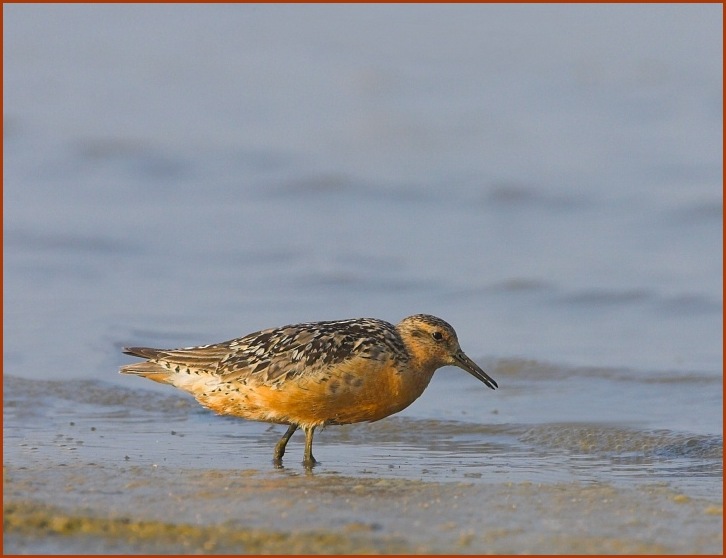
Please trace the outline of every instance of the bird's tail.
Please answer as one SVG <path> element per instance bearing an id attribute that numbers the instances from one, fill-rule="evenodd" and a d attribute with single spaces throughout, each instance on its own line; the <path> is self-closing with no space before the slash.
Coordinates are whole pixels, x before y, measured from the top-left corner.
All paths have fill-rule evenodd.
<path id="1" fill-rule="evenodd" d="M 153 360 L 145 360 L 147 361 L 126 365 L 120 368 L 119 373 L 136 375 L 144 377 L 156 382 L 163 383 L 168 383 L 173 370 Z M 156 349 L 141 347 L 132 347 L 128 348 L 124 348 L 123 353 L 148 359 L 154 359 L 158 357 L 161 351 Z"/>

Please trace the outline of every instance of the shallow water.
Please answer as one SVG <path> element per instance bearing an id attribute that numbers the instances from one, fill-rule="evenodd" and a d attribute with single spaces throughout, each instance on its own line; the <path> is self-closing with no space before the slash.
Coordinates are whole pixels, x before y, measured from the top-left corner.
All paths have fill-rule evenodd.
<path id="1" fill-rule="evenodd" d="M 651 402 L 619 399 L 617 415 L 598 384 L 603 382 L 591 373 L 582 378 L 542 378 L 534 383 L 529 375 L 504 372 L 520 368 L 511 362 L 494 367 L 505 387 L 491 395 L 462 373 L 439 371 L 427 395 L 399 415 L 374 423 L 326 428 L 316 434 L 315 453 L 321 463 L 315 474 L 369 475 L 384 478 L 404 478 L 445 482 L 604 482 L 623 487 L 646 483 L 662 483 L 701 497 L 721 497 L 722 456 L 723 446 L 719 417 L 704 418 L 678 430 L 657 408 L 665 401 L 676 402 L 668 393 L 685 387 L 673 381 L 656 384 Z M 174 392 L 154 394 L 139 388 L 121 388 L 108 383 L 77 381 L 68 383 L 30 381 L 6 377 L 6 450 L 14 463 L 53 460 L 65 452 L 72 463 L 123 459 L 135 465 L 227 469 L 242 468 L 271 469 L 272 449 L 285 428 L 215 415 L 199 407 L 191 398 Z M 720 385 L 714 380 L 688 386 L 689 400 L 702 402 L 678 409 L 688 416 Z M 291 441 L 284 465 L 294 471 L 300 472 L 302 434 Z M 537 413 L 518 412 L 524 392 L 543 386 L 539 391 Z M 579 397 L 579 407 L 591 407 L 592 413 L 582 416 L 567 411 L 566 406 L 570 397 Z M 535 364 L 528 363 L 521 368 L 537 369 Z M 611 410 L 607 416 L 598 405 Z"/>
<path id="2" fill-rule="evenodd" d="M 542 491 L 542 504 L 472 540 L 463 526 L 442 545 L 415 542 L 428 534 L 415 526 L 417 506 L 381 512 L 396 540 L 352 549 L 470 551 L 701 552 L 719 547 L 721 529 L 710 521 L 722 504 L 722 229 L 722 7 L 718 5 L 553 5 L 297 6 L 251 5 L 181 6 L 5 5 L 4 10 L 4 460 L 15 502 L 41 498 L 42 514 L 77 513 L 86 502 L 94 518 L 137 513 L 143 502 L 174 509 L 150 477 L 204 479 L 198 493 L 225 489 L 209 479 L 239 474 L 277 482 L 268 496 L 283 502 L 287 484 L 314 479 L 326 506 L 325 482 L 337 479 L 345 493 L 359 484 L 364 501 L 371 481 L 401 483 L 400 490 L 468 491 L 484 500 L 513 497 L 521 510 Z M 178 347 L 220 341 L 285 323 L 366 316 L 395 321 L 419 311 L 440 315 L 456 328 L 462 346 L 501 386 L 493 393 L 459 370 L 442 369 L 419 401 L 398 415 L 374 424 L 328 428 L 316 434 L 316 456 L 322 463 L 309 477 L 301 467 L 301 435 L 293 436 L 283 470 L 273 469 L 269 457 L 282 428 L 218 417 L 168 387 L 117 374 L 123 345 Z M 180 550 L 168 541 L 72 537 L 68 548 L 104 551 Z M 583 529 L 568 538 L 547 511 L 547 502 L 573 521 L 596 513 L 600 536 Z M 52 552 L 59 548 L 39 531 L 18 537 L 16 549 Z M 621 525 L 616 507 L 593 511 L 599 497 L 653 521 Z M 287 527 L 308 523 L 304 507 L 291 504 Z M 699 528 L 675 524 L 687 512 L 703 521 Z M 332 510 L 317 523 L 322 528 L 338 529 Z M 454 521 L 467 526 L 467 515 L 449 510 Z M 239 509 L 219 494 L 231 518 Z M 542 527 L 528 538 L 526 521 Z M 105 498 L 104 485 L 121 483 Z M 585 509 L 565 503 L 582 497 Z M 681 542 L 661 533 L 683 532 Z M 62 471 L 83 472 L 83 482 Z M 621 531 L 630 537 L 611 547 Z M 261 515 L 283 513 L 272 505 Z"/>
<path id="3" fill-rule="evenodd" d="M 65 535 L 65 550 L 114 552 L 189 551 L 189 545 L 207 552 L 273 551 L 332 552 L 429 552 L 534 551 L 544 543 L 551 552 L 716 552 L 721 544 L 723 438 L 701 423 L 698 432 L 658 428 L 661 419 L 635 421 L 624 412 L 619 420 L 569 420 L 554 410 L 576 371 L 541 380 L 551 386 L 540 397 L 550 422 L 539 413 L 537 422 L 512 422 L 499 408 L 516 408 L 522 392 L 535 388 L 531 375 L 511 373 L 522 368 L 509 361 L 496 367 L 504 384 L 496 402 L 482 389 L 472 389 L 469 376 L 442 370 L 429 390 L 435 397 L 423 398 L 403 413 L 376 423 L 326 428 L 316 435 L 315 455 L 321 462 L 311 471 L 302 466 L 302 436 L 292 438 L 282 467 L 272 466 L 272 449 L 284 428 L 214 415 L 169 387 L 166 394 L 86 380 L 59 382 L 5 377 L 4 416 L 6 521 L 9 531 L 5 547 L 25 552 L 47 551 L 44 535 Z M 678 535 L 654 536 L 654 530 L 665 529 L 678 520 Z M 129 528 L 129 521 L 157 521 L 170 523 Z M 231 521 L 240 526 L 235 539 L 224 534 Z M 581 397 L 593 403 L 595 390 L 583 388 Z M 579 513 L 590 517 L 589 522 L 573 527 Z M 712 390 L 707 380 L 692 395 Z M 497 521 L 479 522 L 482 515 L 496 514 Z M 280 532 L 292 538 L 275 547 Z M 672 390 L 677 381 L 656 382 Z M 631 410 L 649 414 L 643 403 Z M 589 376 L 578 384 L 597 384 Z M 520 511 L 508 518 L 501 510 Z M 165 540 L 171 529 L 177 542 Z M 181 548 L 178 538 L 190 540 Z"/>

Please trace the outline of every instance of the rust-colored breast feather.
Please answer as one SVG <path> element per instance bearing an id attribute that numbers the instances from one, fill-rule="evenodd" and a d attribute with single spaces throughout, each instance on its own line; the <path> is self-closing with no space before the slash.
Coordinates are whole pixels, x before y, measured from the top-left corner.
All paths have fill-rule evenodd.
<path id="1" fill-rule="evenodd" d="M 260 385 L 248 385 L 241 391 L 237 407 L 232 407 L 228 397 L 221 397 L 216 401 L 204 403 L 219 412 L 264 420 L 305 425 L 341 424 L 378 420 L 405 408 L 421 395 L 432 375 L 423 375 L 417 379 L 401 371 L 399 364 L 387 359 L 379 361 L 357 358 L 316 373 L 299 375 L 278 386 Z"/>

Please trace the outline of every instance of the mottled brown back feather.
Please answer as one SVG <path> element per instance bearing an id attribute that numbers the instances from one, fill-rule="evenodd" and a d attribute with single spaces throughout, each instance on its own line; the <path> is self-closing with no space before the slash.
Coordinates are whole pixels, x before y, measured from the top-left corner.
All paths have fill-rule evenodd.
<path id="1" fill-rule="evenodd" d="M 171 374 L 190 369 L 213 373 L 225 381 L 246 378 L 265 385 L 273 386 L 292 377 L 308 374 L 314 375 L 327 368 L 339 365 L 353 358 L 378 360 L 385 355 L 393 355 L 405 362 L 409 359 L 405 346 L 398 332 L 391 323 L 371 318 L 302 323 L 264 330 L 222 343 L 203 346 L 169 350 L 140 347 L 125 348 L 124 353 L 145 358 L 150 362 L 125 367 L 121 370 L 126 373 L 142 374 L 143 364 L 148 367 L 148 373 L 162 373 Z"/>

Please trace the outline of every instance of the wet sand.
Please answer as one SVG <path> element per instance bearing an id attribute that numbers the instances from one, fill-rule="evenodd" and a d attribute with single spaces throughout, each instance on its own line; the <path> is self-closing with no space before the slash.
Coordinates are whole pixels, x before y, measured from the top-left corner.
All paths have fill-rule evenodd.
<path id="1" fill-rule="evenodd" d="M 722 505 L 681 495 L 664 486 L 625 490 L 606 485 L 544 484 L 523 483 L 495 485 L 426 482 L 280 472 L 213 470 L 204 472 L 174 469 L 99 465 L 83 468 L 49 467 L 38 470 L 5 467 L 5 550 L 11 553 L 55 552 L 234 553 L 631 553 L 720 553 L 722 544 Z"/>
<path id="2" fill-rule="evenodd" d="M 606 477 L 601 462 L 583 459 L 573 465 L 590 470 L 589 482 L 548 473 L 564 465 L 554 459 L 562 447 L 548 455 L 522 454 L 502 444 L 473 445 L 468 437 L 497 439 L 497 430 L 486 425 L 395 417 L 370 425 L 326 429 L 318 439 L 320 465 L 309 472 L 300 463 L 301 441 L 293 437 L 283 469 L 271 466 L 271 449 L 279 433 L 269 426 L 213 416 L 185 397 L 91 382 L 34 382 L 5 377 L 4 548 L 7 553 L 487 553 L 721 553 L 722 543 L 722 495 L 689 489 L 689 485 L 649 479 L 617 483 L 618 476 Z M 546 437 L 557 431 L 565 443 L 573 443 L 572 428 L 542 424 Z M 685 473 L 711 479 L 716 472 L 693 469 Z M 522 467 L 521 460 L 532 467 L 512 476 L 508 471 Z M 533 430 L 520 429 L 519 439 L 530 440 Z M 647 473 L 648 466 L 641 458 L 640 470 Z M 478 459 L 476 470 L 466 459 Z M 527 477 L 545 482 L 518 480 Z"/>

